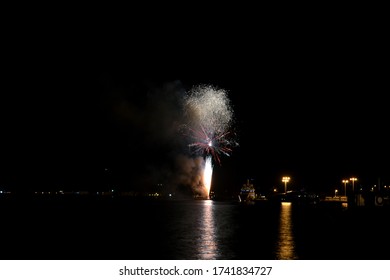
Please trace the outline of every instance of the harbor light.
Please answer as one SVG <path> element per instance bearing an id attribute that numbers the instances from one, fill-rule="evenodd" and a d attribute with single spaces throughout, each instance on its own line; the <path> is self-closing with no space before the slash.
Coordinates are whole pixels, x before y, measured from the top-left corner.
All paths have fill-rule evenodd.
<path id="1" fill-rule="evenodd" d="M 341 181 L 343 182 L 341 183 L 344 183 L 344 196 L 346 196 L 346 185 L 349 181 L 345 179 Z"/>
<path id="2" fill-rule="evenodd" d="M 282 178 L 282 182 L 284 182 L 285 188 L 284 194 L 285 193 L 286 195 L 287 191 L 287 183 L 291 180 L 289 179 L 291 178 L 286 176 Z"/>
<path id="3" fill-rule="evenodd" d="M 357 178 L 353 177 L 349 179 L 351 180 L 349 181 L 352 181 L 352 190 L 354 194 L 354 182 L 357 181 Z"/>

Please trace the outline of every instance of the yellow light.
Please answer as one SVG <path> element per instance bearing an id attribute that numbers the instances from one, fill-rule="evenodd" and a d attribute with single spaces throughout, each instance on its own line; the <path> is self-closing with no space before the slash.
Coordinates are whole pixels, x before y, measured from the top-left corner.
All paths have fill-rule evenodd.
<path id="1" fill-rule="evenodd" d="M 344 183 L 344 194 L 346 197 L 346 185 L 349 181 L 345 179 L 341 181 Z"/>
<path id="2" fill-rule="evenodd" d="M 291 177 L 284 176 L 286 177 L 282 177 L 282 183 L 283 181 L 285 186 L 284 193 L 287 193 L 287 183 L 289 182 L 290 178 Z"/>
<path id="3" fill-rule="evenodd" d="M 353 177 L 349 179 L 352 181 L 353 193 L 354 191 L 354 182 L 357 181 L 357 178 Z"/>
<path id="4" fill-rule="evenodd" d="M 282 182 L 289 182 L 290 178 L 291 177 L 283 177 L 282 180 Z"/>

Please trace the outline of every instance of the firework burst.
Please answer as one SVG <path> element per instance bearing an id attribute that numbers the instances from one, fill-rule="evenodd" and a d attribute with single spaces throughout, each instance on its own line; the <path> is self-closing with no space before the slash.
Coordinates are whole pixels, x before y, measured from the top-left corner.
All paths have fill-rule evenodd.
<path id="1" fill-rule="evenodd" d="M 235 142 L 229 139 L 230 132 L 224 132 L 214 133 L 206 131 L 203 126 L 200 126 L 200 129 L 196 130 L 189 128 L 192 133 L 190 136 L 193 141 L 189 146 L 197 154 L 202 154 L 206 156 L 210 156 L 217 162 L 221 164 L 220 154 L 223 154 L 229 156 L 232 151 L 232 147 Z"/>
<path id="2" fill-rule="evenodd" d="M 233 121 L 233 113 L 226 91 L 207 85 L 201 85 L 195 87 L 189 92 L 189 96 L 185 100 L 185 104 L 186 114 L 188 118 L 188 124 L 185 125 L 186 129 L 186 133 L 189 137 L 191 142 L 189 146 L 195 154 L 199 154 L 205 157 L 203 183 L 206 189 L 208 197 L 210 191 L 213 165 L 212 159 L 221 164 L 220 154 L 229 156 L 234 146 L 239 145 L 233 138 L 233 134 L 230 129 Z"/>

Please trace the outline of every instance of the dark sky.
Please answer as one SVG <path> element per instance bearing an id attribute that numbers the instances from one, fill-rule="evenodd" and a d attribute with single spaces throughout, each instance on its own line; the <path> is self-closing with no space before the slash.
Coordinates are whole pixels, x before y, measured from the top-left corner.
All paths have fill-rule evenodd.
<path id="1" fill-rule="evenodd" d="M 182 139 L 171 130 L 180 116 L 178 96 L 196 84 L 209 84 L 227 90 L 235 115 L 235 127 L 239 144 L 228 157 L 222 157 L 222 164 L 214 167 L 214 184 L 216 188 L 238 189 L 249 177 L 253 179 L 256 186 L 266 189 L 275 186 L 282 186 L 281 177 L 289 174 L 293 186 L 320 189 L 342 187 L 341 179 L 357 176 L 362 185 L 376 184 L 379 177 L 383 183 L 390 184 L 389 141 L 388 78 L 383 67 L 387 58 L 375 44 L 369 48 L 346 43 L 338 37 L 333 40 L 279 40 L 256 45 L 244 41 L 236 47 L 192 48 L 166 47 L 161 40 L 147 47 L 128 45 L 115 47 L 116 40 L 109 49 L 93 48 L 94 44 L 80 45 L 56 41 L 44 47 L 40 45 L 26 51 L 22 48 L 13 52 L 6 67 L 5 82 L 1 98 L 1 110 L 0 187 L 25 190 L 66 186 L 73 188 L 100 188 L 107 178 L 124 188 L 142 184 L 144 178 L 166 180 L 175 169 L 173 158 L 183 152 Z"/>

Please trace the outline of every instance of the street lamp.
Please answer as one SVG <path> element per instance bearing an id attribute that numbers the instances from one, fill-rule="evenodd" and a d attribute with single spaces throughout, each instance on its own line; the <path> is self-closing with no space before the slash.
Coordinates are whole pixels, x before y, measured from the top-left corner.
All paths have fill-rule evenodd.
<path id="1" fill-rule="evenodd" d="M 346 185 L 349 181 L 345 179 L 341 181 L 344 183 L 344 196 L 346 196 Z"/>
<path id="2" fill-rule="evenodd" d="M 338 190 L 336 188 L 335 190 L 335 197 L 337 197 L 337 194 Z"/>
<path id="3" fill-rule="evenodd" d="M 354 182 L 357 181 L 357 178 L 353 177 L 349 179 L 352 181 L 352 186 L 353 192 L 354 194 Z"/>
<path id="4" fill-rule="evenodd" d="M 287 192 L 287 184 L 290 180 L 290 177 L 283 177 L 282 179 L 282 183 L 283 181 L 285 185 L 285 195 Z"/>

